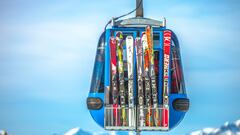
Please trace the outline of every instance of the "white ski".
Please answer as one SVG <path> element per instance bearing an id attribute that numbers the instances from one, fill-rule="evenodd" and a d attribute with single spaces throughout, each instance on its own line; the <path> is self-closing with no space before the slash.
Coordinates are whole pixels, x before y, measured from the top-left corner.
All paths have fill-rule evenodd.
<path id="1" fill-rule="evenodd" d="M 127 59 L 128 75 L 128 96 L 129 112 L 129 116 L 128 123 L 129 121 L 129 126 L 133 126 L 135 125 L 134 110 L 134 101 L 133 84 L 133 54 L 134 50 L 133 45 L 134 47 L 134 41 L 132 36 L 127 36 L 126 39 L 126 45 Z"/>
<path id="2" fill-rule="evenodd" d="M 137 37 L 135 40 L 135 45 L 137 64 L 137 72 L 138 88 L 138 99 L 139 113 L 138 120 L 139 118 L 139 123 L 140 127 L 146 126 L 145 125 L 144 108 L 144 100 L 143 83 L 143 77 L 142 79 L 143 75 L 143 50 L 140 37 Z"/>

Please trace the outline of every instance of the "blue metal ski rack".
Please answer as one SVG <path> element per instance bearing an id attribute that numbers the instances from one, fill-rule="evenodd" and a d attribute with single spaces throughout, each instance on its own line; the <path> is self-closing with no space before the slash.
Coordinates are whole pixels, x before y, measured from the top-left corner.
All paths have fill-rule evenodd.
<path id="1" fill-rule="evenodd" d="M 102 34 L 99 40 L 95 61 L 90 91 L 87 100 L 87 105 L 91 115 L 96 123 L 107 130 L 123 130 L 146 131 L 167 131 L 177 126 L 181 122 L 189 108 L 189 100 L 186 93 L 185 88 L 180 51 L 179 45 L 177 37 L 172 30 L 171 41 L 170 66 L 171 67 L 169 81 L 170 85 L 170 90 L 168 95 L 169 101 L 169 123 L 167 127 L 159 126 L 140 126 L 138 117 L 139 109 L 137 103 L 137 84 L 136 76 L 137 78 L 136 69 L 136 56 L 134 56 L 134 63 L 135 67 L 134 72 L 134 86 L 135 106 L 134 110 L 135 114 L 134 119 L 135 123 L 134 125 L 120 126 L 114 126 L 112 121 L 113 119 L 112 113 L 113 109 L 112 107 L 110 95 L 111 88 L 110 86 L 111 82 L 110 75 L 111 77 L 110 66 L 110 52 L 109 41 L 110 37 L 115 35 L 117 31 L 122 31 L 124 37 L 131 35 L 134 39 L 142 34 L 141 33 L 145 31 L 146 26 L 152 26 L 153 30 L 153 40 L 154 46 L 153 48 L 157 55 L 158 59 L 158 66 L 159 70 L 158 77 L 158 100 L 159 104 L 158 108 L 160 112 L 162 111 L 163 99 L 162 93 L 163 93 L 163 50 L 163 32 L 170 29 L 166 29 L 166 22 L 165 17 L 160 21 L 147 18 L 143 18 L 143 12 L 137 10 L 137 17 L 118 21 L 112 19 L 112 27 L 106 29 Z M 126 105 L 126 110 L 130 109 Z M 160 113 L 160 119 L 162 117 Z"/>

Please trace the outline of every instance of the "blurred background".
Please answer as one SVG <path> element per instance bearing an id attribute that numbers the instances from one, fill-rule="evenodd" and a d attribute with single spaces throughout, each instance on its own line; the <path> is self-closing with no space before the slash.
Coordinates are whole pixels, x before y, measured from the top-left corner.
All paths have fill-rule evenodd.
<path id="1" fill-rule="evenodd" d="M 16 135 L 45 135 L 62 134 L 75 127 L 97 134 L 106 132 L 95 123 L 88 112 L 85 102 L 89 91 L 97 43 L 100 35 L 103 31 L 105 25 L 109 19 L 123 14 L 135 8 L 135 0 L 106 0 L 102 1 L 96 0 L 89 1 L 85 0 L 40 0 L 36 1 L 28 0 L 0 0 L 0 96 L 0 129 L 8 131 L 9 134 Z M 178 0 L 144 0 L 144 16 L 158 20 L 163 16 L 167 18 L 167 27 L 171 29 L 177 34 L 180 44 L 187 91 L 191 102 L 190 109 L 181 124 L 171 131 L 163 134 L 174 135 L 184 135 L 196 130 L 206 127 L 218 127 L 226 121 L 234 121 L 240 118 L 240 64 L 239 60 L 240 52 L 240 1 L 236 0 L 197 0 L 193 1 L 189 0 L 182 1 Z M 159 134 L 159 132 L 143 132 L 143 134 Z M 129 134 L 125 132 L 123 134 Z"/>

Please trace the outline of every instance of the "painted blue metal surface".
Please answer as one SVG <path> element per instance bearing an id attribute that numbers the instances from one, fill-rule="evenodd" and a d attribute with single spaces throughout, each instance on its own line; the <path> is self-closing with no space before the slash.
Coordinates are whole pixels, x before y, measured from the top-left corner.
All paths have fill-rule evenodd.
<path id="1" fill-rule="evenodd" d="M 163 91 L 163 86 L 162 88 L 163 84 L 163 72 L 160 72 L 161 71 L 163 71 L 163 65 L 162 67 L 163 63 L 163 31 L 160 31 L 159 34 L 160 38 L 159 36 L 160 43 L 159 43 L 160 45 L 159 54 L 159 75 L 158 79 L 159 77 L 158 88 L 159 88 L 158 93 L 158 100 L 159 104 L 160 104 L 164 103 L 161 101 L 163 101 L 162 94 L 161 94 Z"/>
<path id="2" fill-rule="evenodd" d="M 99 110 L 89 110 L 92 117 L 99 126 L 104 127 L 104 107 L 103 107 Z M 94 98 L 98 97 L 96 98 L 101 98 L 102 101 L 104 101 L 104 93 L 89 93 L 88 97 L 92 97 Z"/>
<path id="3" fill-rule="evenodd" d="M 184 117 L 186 112 L 183 112 L 177 111 L 173 108 L 172 104 L 175 99 L 183 98 L 187 98 L 187 95 L 185 94 L 171 94 L 169 95 L 170 103 L 170 107 L 169 105 L 170 109 L 170 129 L 174 128 L 175 127 L 181 122 Z"/>
<path id="4" fill-rule="evenodd" d="M 113 35 L 114 35 L 116 31 L 122 31 L 124 35 L 124 33 L 132 33 L 134 39 L 142 33 L 145 29 L 144 27 L 138 28 L 133 28 L 117 27 L 113 27 L 111 28 L 106 30 L 105 37 L 105 63 L 104 84 L 105 88 L 110 86 L 111 81 L 110 76 L 110 51 L 109 42 L 108 42 L 112 34 Z M 159 41 L 160 39 L 159 45 L 154 45 L 154 50 L 160 51 L 159 52 L 159 86 L 158 84 L 159 90 L 158 95 L 159 103 L 162 104 L 162 90 L 163 82 L 162 84 L 163 70 L 163 31 L 166 30 L 164 26 L 159 28 L 153 28 L 153 33 L 155 33 L 159 34 Z M 181 122 L 185 115 L 185 112 L 176 111 L 173 107 L 172 104 L 175 99 L 183 98 L 187 98 L 187 96 L 185 93 L 181 94 L 171 94 L 170 92 L 169 97 L 170 117 L 169 116 L 170 120 L 169 128 L 171 129 L 175 127 Z M 90 110 L 90 113 L 94 120 L 102 127 L 104 127 L 104 104 L 103 107 L 99 110 Z M 134 95 L 136 96 L 137 90 L 136 81 L 137 83 L 136 75 L 137 77 L 136 66 L 136 56 L 134 55 Z M 104 93 L 99 93 L 95 92 L 97 93 L 89 93 L 89 97 L 97 97 L 101 98 L 104 103 L 105 100 Z M 173 37 L 175 41 L 177 41 L 176 36 L 173 32 Z M 170 74 L 169 81 L 171 85 L 171 76 Z M 134 46 L 134 52 L 136 51 Z M 170 59 L 171 61 L 171 57 L 170 55 Z M 135 102 L 137 101 L 135 98 Z M 170 70 L 169 73 L 171 74 Z"/>
<path id="5" fill-rule="evenodd" d="M 110 60 L 109 62 L 110 58 L 110 49 L 109 42 L 108 42 L 110 38 L 111 34 L 111 30 L 109 29 L 107 29 L 106 31 L 105 40 L 106 38 L 105 43 L 105 72 L 104 76 L 105 74 L 104 83 L 105 88 L 106 86 L 110 86 L 110 74 L 108 73 L 106 73 L 110 71 Z"/>

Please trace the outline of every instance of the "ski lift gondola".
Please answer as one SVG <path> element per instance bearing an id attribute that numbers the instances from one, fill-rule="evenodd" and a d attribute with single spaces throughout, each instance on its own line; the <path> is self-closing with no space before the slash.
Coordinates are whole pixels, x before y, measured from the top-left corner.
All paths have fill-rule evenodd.
<path id="1" fill-rule="evenodd" d="M 112 24 L 112 28 L 107 28 L 101 35 L 98 43 L 90 90 L 87 100 L 87 106 L 92 116 L 96 123 L 107 130 L 127 130 L 144 131 L 148 130 L 163 131 L 167 131 L 175 127 L 181 122 L 189 108 L 189 100 L 186 93 L 183 74 L 182 63 L 181 61 L 179 43 L 177 37 L 174 32 L 166 28 L 166 22 L 165 17 L 160 21 L 143 17 L 143 11 L 142 0 L 137 0 L 136 15 L 136 17 L 122 20 L 117 20 L 122 17 L 114 18 L 108 22 Z M 146 30 L 149 25 L 152 30 L 153 47 L 154 55 L 154 68 L 156 73 L 158 106 L 155 108 L 150 108 L 155 114 L 154 109 L 158 109 L 159 118 L 160 124 L 146 125 L 147 124 L 141 125 L 140 122 L 139 113 L 140 113 L 138 97 L 137 68 L 136 55 L 133 56 L 133 87 L 134 103 L 133 114 L 130 118 L 128 111 L 131 110 L 128 102 L 126 99 L 126 103 L 124 115 L 127 121 L 133 120 L 133 124 L 113 124 L 116 122 L 114 112 L 112 97 L 112 88 L 111 81 L 112 75 L 111 73 L 110 38 L 115 37 L 118 32 L 122 33 L 124 43 L 123 48 L 123 52 L 126 52 L 126 42 L 125 40 L 129 35 L 135 39 L 141 36 Z M 164 52 L 165 32 L 171 33 L 169 38 L 170 40 L 170 45 L 169 72 L 168 70 L 169 75 L 167 84 L 169 89 L 167 94 L 163 95 L 165 82 L 164 77 L 165 64 L 166 64 Z M 127 73 L 128 75 L 126 58 L 123 58 L 124 76 L 124 84 L 128 83 Z M 120 103 L 116 110 L 120 118 L 122 114 L 120 109 L 122 109 Z M 145 101 L 143 110 L 145 115 L 148 108 Z M 128 96 L 127 85 L 124 86 L 126 91 L 125 95 Z M 167 110 L 165 107 L 165 97 L 167 100 Z M 147 88 L 144 85 L 144 90 Z"/>

